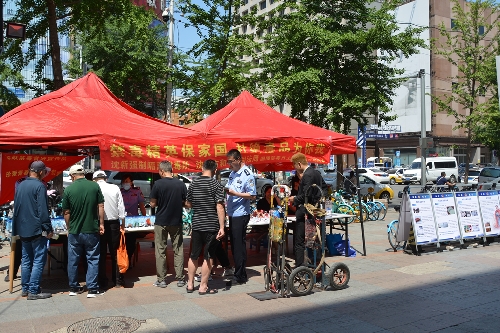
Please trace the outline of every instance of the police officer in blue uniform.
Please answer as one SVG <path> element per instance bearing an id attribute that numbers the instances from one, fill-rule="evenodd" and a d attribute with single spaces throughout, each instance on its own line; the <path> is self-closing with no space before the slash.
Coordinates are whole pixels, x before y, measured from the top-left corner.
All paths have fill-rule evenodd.
<path id="1" fill-rule="evenodd" d="M 131 174 L 126 174 L 122 177 L 121 184 L 121 192 L 125 206 L 126 216 L 138 216 L 140 211 L 142 216 L 146 216 L 145 200 L 142 192 L 140 188 L 134 187 L 133 182 L 133 178 Z M 136 242 L 137 238 L 144 236 L 134 232 L 125 234 L 127 253 L 130 261 L 135 251 L 136 247 Z"/>
<path id="2" fill-rule="evenodd" d="M 235 264 L 234 279 L 235 283 L 244 283 L 247 281 L 246 264 L 247 257 L 246 248 L 246 231 L 250 218 L 250 202 L 256 198 L 255 178 L 251 170 L 242 161 L 241 153 L 236 149 L 232 149 L 227 154 L 227 163 L 232 171 L 225 189 L 227 194 L 227 213 L 229 217 L 229 226 L 231 234 L 231 248 Z"/>

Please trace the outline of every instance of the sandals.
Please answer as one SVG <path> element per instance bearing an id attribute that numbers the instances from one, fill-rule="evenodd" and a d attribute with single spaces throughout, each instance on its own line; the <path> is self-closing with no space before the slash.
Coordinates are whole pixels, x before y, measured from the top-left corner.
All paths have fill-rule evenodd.
<path id="1" fill-rule="evenodd" d="M 186 292 L 189 293 L 193 293 L 194 292 L 194 288 L 192 289 L 188 289 L 190 288 L 186 287 Z"/>
<path id="2" fill-rule="evenodd" d="M 199 295 L 208 295 L 217 294 L 218 292 L 218 290 L 216 289 L 212 289 L 208 288 L 205 292 L 199 291 Z"/>

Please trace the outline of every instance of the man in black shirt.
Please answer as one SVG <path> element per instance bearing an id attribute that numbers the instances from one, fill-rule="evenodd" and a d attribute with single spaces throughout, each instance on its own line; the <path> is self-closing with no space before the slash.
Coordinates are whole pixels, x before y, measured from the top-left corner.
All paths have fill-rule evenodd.
<path id="1" fill-rule="evenodd" d="M 201 253 L 202 248 L 204 247 L 204 252 L 201 281 L 198 293 L 202 295 L 218 293 L 216 289 L 209 289 L 208 284 L 208 280 L 211 270 L 210 258 L 214 258 L 216 254 L 217 240 L 221 239 L 224 235 L 225 210 L 224 203 L 224 189 L 220 182 L 213 178 L 217 168 L 215 160 L 206 160 L 203 164 L 202 171 L 202 175 L 193 181 L 189 188 L 187 195 L 186 207 L 193 208 L 191 244 L 191 252 L 188 264 L 188 277 L 187 292 L 190 293 L 194 291 L 194 278 L 198 265 L 198 259 Z"/>
<path id="2" fill-rule="evenodd" d="M 185 285 L 183 269 L 184 260 L 183 249 L 182 218 L 182 209 L 185 203 L 187 190 L 183 182 L 173 177 L 171 161 L 162 161 L 159 165 L 159 174 L 161 179 L 155 182 L 151 191 L 150 198 L 150 203 L 151 207 L 157 207 L 154 230 L 155 238 L 155 252 L 157 275 L 157 280 L 154 285 L 163 288 L 167 286 L 165 280 L 167 273 L 167 258 L 166 254 L 168 237 L 169 234 L 171 239 L 174 255 L 174 264 L 177 282 L 177 286 L 181 287 Z"/>
<path id="3" fill-rule="evenodd" d="M 305 251 L 305 222 L 306 216 L 311 217 L 308 213 L 304 205 L 307 197 L 307 202 L 314 205 L 320 200 L 321 196 L 327 194 L 327 186 L 318 170 L 308 166 L 307 160 L 305 155 L 301 153 L 297 153 L 292 156 L 291 160 L 297 172 L 301 173 L 302 177 L 299 185 L 298 194 L 289 198 L 297 208 L 296 215 L 296 221 L 294 233 L 294 244 L 295 262 L 296 266 L 306 265 L 304 253 Z M 318 189 L 308 189 L 315 183 L 322 190 L 322 194 Z"/>

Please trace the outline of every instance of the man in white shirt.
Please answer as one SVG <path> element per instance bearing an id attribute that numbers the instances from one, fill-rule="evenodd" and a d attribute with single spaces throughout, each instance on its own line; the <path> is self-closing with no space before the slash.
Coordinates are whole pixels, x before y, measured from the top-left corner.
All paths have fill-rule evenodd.
<path id="1" fill-rule="evenodd" d="M 111 256 L 112 272 L 112 283 L 118 288 L 123 286 L 123 274 L 118 272 L 117 261 L 117 250 L 119 246 L 121 229 L 125 228 L 125 208 L 123 198 L 120 189 L 117 185 L 106 183 L 107 174 L 104 171 L 100 170 L 93 173 L 93 179 L 100 187 L 105 200 L 104 205 L 104 233 L 100 239 L 99 278 L 98 276 L 99 285 L 102 289 L 106 290 L 108 286 L 108 280 L 106 274 L 106 261 L 108 247 Z"/>

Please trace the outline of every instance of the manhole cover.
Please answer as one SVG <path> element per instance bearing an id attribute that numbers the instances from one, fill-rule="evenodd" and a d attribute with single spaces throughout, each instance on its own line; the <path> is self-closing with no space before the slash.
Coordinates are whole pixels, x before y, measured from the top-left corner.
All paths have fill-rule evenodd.
<path id="1" fill-rule="evenodd" d="M 68 327 L 68 333 L 103 332 L 121 332 L 123 333 L 136 331 L 144 321 L 142 320 L 138 320 L 134 318 L 117 316 L 112 316 L 108 317 L 101 317 L 88 319 L 77 322 L 73 324 Z"/>

